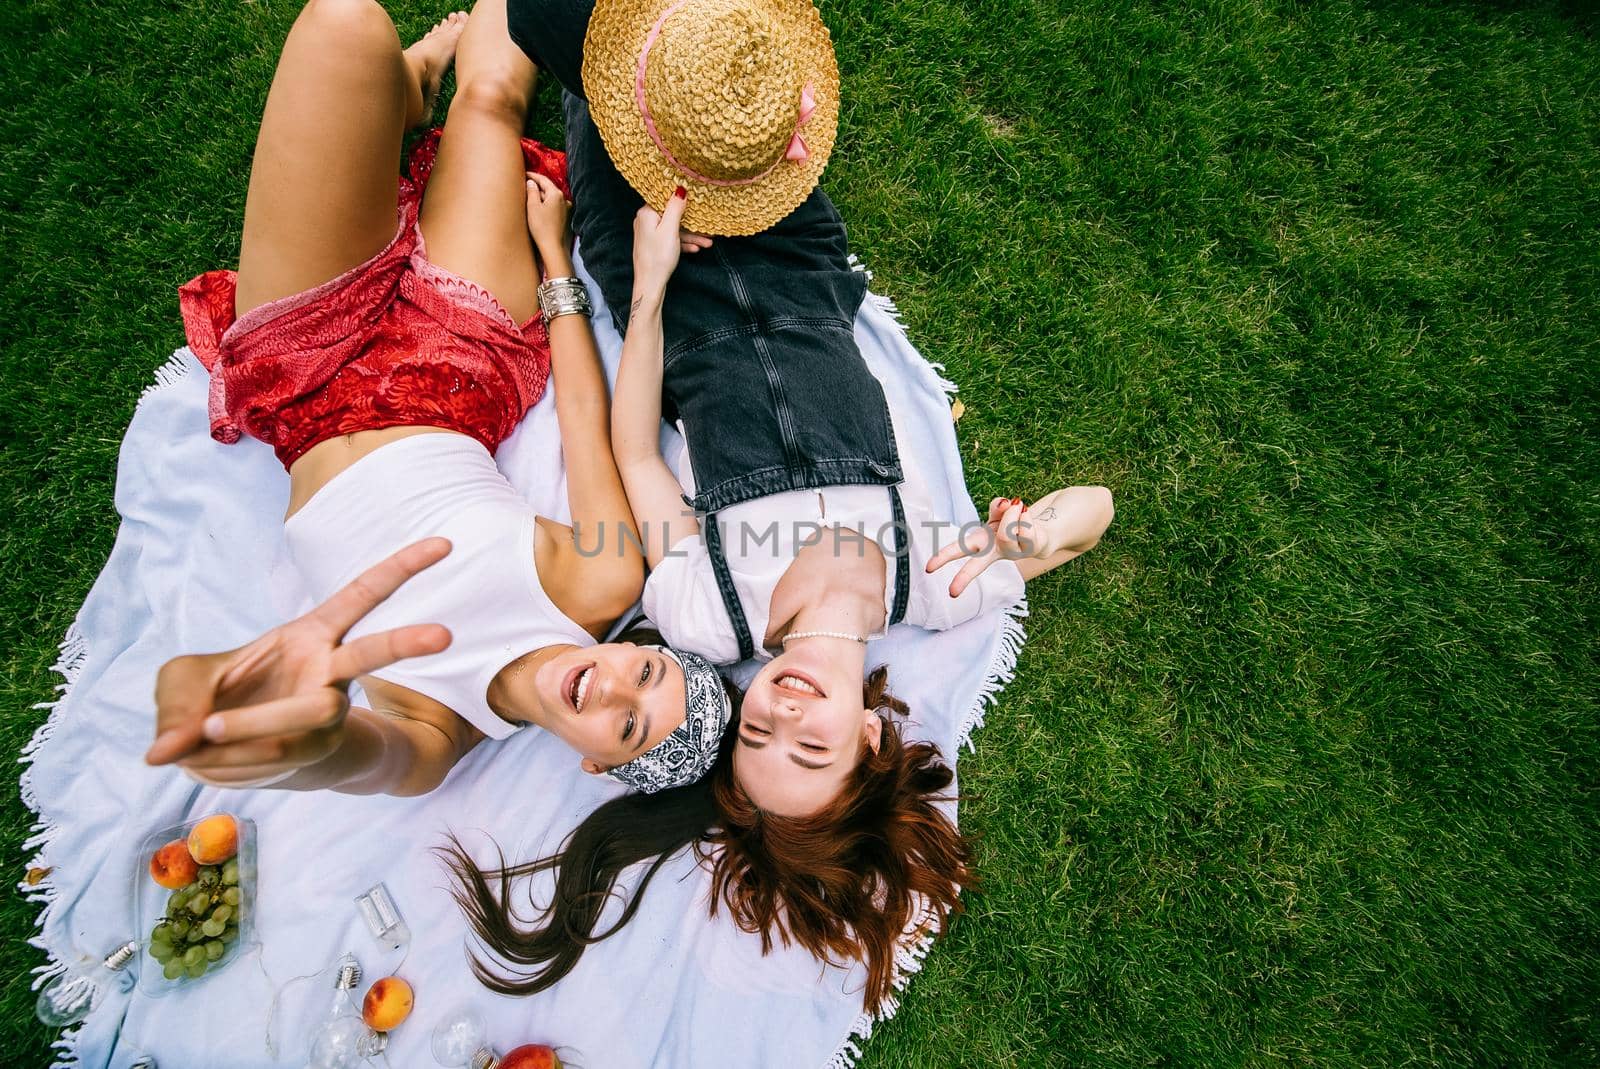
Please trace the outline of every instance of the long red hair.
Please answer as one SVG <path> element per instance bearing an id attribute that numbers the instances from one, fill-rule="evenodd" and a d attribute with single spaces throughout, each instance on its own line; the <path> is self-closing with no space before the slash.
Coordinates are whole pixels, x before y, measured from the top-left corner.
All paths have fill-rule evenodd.
<path id="1" fill-rule="evenodd" d="M 731 761 L 719 762 L 710 776 L 719 825 L 695 847 L 711 869 L 713 914 L 724 903 L 741 929 L 761 936 L 764 953 L 777 941 L 797 943 L 820 959 L 837 962 L 859 959 L 867 969 L 865 1004 L 874 1010 L 893 990 L 895 949 L 915 923 L 923 930 L 941 931 L 962 908 L 958 891 L 972 882 L 970 846 L 938 803 L 954 777 L 934 746 L 925 742 L 904 743 L 892 719 L 887 716 L 878 752 L 867 752 L 833 802 L 817 814 L 799 819 L 764 813 L 753 804 L 734 778 Z M 869 676 L 864 688 L 865 707 L 907 712 L 906 705 L 888 693 L 887 669 L 880 667 Z"/>

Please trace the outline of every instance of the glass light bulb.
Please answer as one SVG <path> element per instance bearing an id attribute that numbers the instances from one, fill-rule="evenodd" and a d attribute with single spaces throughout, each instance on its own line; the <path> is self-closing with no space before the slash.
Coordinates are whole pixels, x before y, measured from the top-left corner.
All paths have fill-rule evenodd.
<path id="1" fill-rule="evenodd" d="M 325 1022 L 313 1035 L 307 1069 L 356 1069 L 365 1059 L 360 1050 L 361 1041 L 367 1029 L 359 1017 L 352 1015 L 333 1018 Z"/>
<path id="2" fill-rule="evenodd" d="M 485 1043 L 485 1025 L 480 1015 L 469 1007 L 459 1007 L 442 1017 L 432 1032 L 431 1048 L 434 1059 L 441 1065 L 449 1067 L 471 1067 L 492 1066 L 496 1059 Z"/>
<path id="3" fill-rule="evenodd" d="M 129 942 L 118 948 L 101 961 L 84 960 L 54 977 L 41 988 L 35 1004 L 36 1017 L 48 1027 L 68 1027 L 83 1021 L 98 1003 L 103 992 L 108 988 L 126 990 L 134 979 L 125 967 L 137 951 L 137 943 Z"/>
<path id="4" fill-rule="evenodd" d="M 39 993 L 35 1007 L 37 1018 L 48 1027 L 67 1027 L 78 1023 L 87 1017 L 97 1000 L 99 992 L 97 985 L 89 976 L 75 970 L 69 970 L 45 984 Z"/>
<path id="5" fill-rule="evenodd" d="M 365 1063 L 367 1059 L 382 1052 L 386 1044 L 386 1037 L 368 1027 L 357 1012 L 350 993 L 361 980 L 361 968 L 353 956 L 347 954 L 335 965 L 334 991 L 327 1014 L 312 1030 L 308 1053 L 308 1069 L 355 1069 Z"/>

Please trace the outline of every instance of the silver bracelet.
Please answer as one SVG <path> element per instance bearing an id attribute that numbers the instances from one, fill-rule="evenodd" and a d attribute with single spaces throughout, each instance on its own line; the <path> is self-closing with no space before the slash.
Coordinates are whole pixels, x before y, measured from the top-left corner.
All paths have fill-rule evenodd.
<path id="1" fill-rule="evenodd" d="M 593 309 L 586 286 L 581 279 L 569 276 L 547 279 L 538 287 L 538 296 L 541 309 L 547 322 L 564 315 L 575 314 L 592 317 Z"/>

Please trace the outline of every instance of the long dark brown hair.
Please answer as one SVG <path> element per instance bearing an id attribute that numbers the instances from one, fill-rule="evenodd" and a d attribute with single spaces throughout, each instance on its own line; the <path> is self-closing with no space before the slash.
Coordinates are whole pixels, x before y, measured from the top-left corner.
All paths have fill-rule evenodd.
<path id="1" fill-rule="evenodd" d="M 628 794 L 605 802 L 578 826 L 556 854 L 533 861 L 480 869 L 455 838 L 439 849 L 457 880 L 453 892 L 479 941 L 498 958 L 498 967 L 473 954 L 472 967 L 481 982 L 496 992 L 527 996 L 552 986 L 572 969 L 587 946 L 610 936 L 633 918 L 652 879 L 669 857 L 690 844 L 711 872 L 710 913 L 725 905 L 741 929 L 760 936 L 764 954 L 775 942 L 799 944 L 819 959 L 837 963 L 860 960 L 866 968 L 865 1006 L 875 1011 L 893 989 L 895 947 L 914 931 L 942 932 L 962 907 L 959 890 L 974 883 L 969 844 L 938 805 L 954 778 L 934 745 L 904 741 L 897 724 L 886 717 L 880 747 L 866 753 L 834 801 L 819 813 L 800 819 L 761 812 L 733 778 L 732 755 L 738 720 L 725 733 L 717 762 L 705 780 L 648 795 Z M 556 881 L 549 907 L 540 907 L 526 894 L 536 920 L 524 923 L 512 902 L 517 881 L 549 870 Z M 614 925 L 596 932 L 599 917 L 624 869 L 650 861 Z M 864 706 L 906 714 L 906 704 L 889 694 L 887 669 L 879 666 L 864 683 Z"/>

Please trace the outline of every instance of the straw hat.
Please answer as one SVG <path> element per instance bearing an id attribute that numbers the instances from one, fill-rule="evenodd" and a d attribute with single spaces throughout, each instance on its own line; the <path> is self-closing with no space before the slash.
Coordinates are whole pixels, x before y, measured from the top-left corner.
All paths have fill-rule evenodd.
<path id="1" fill-rule="evenodd" d="M 649 205 L 661 211 L 679 184 L 690 190 L 684 225 L 689 229 L 717 235 L 749 235 L 770 227 L 793 211 L 815 187 L 832 151 L 838 119 L 839 76 L 829 33 L 811 0 L 597 0 L 587 29 L 582 76 L 593 119 L 618 170 Z"/>

